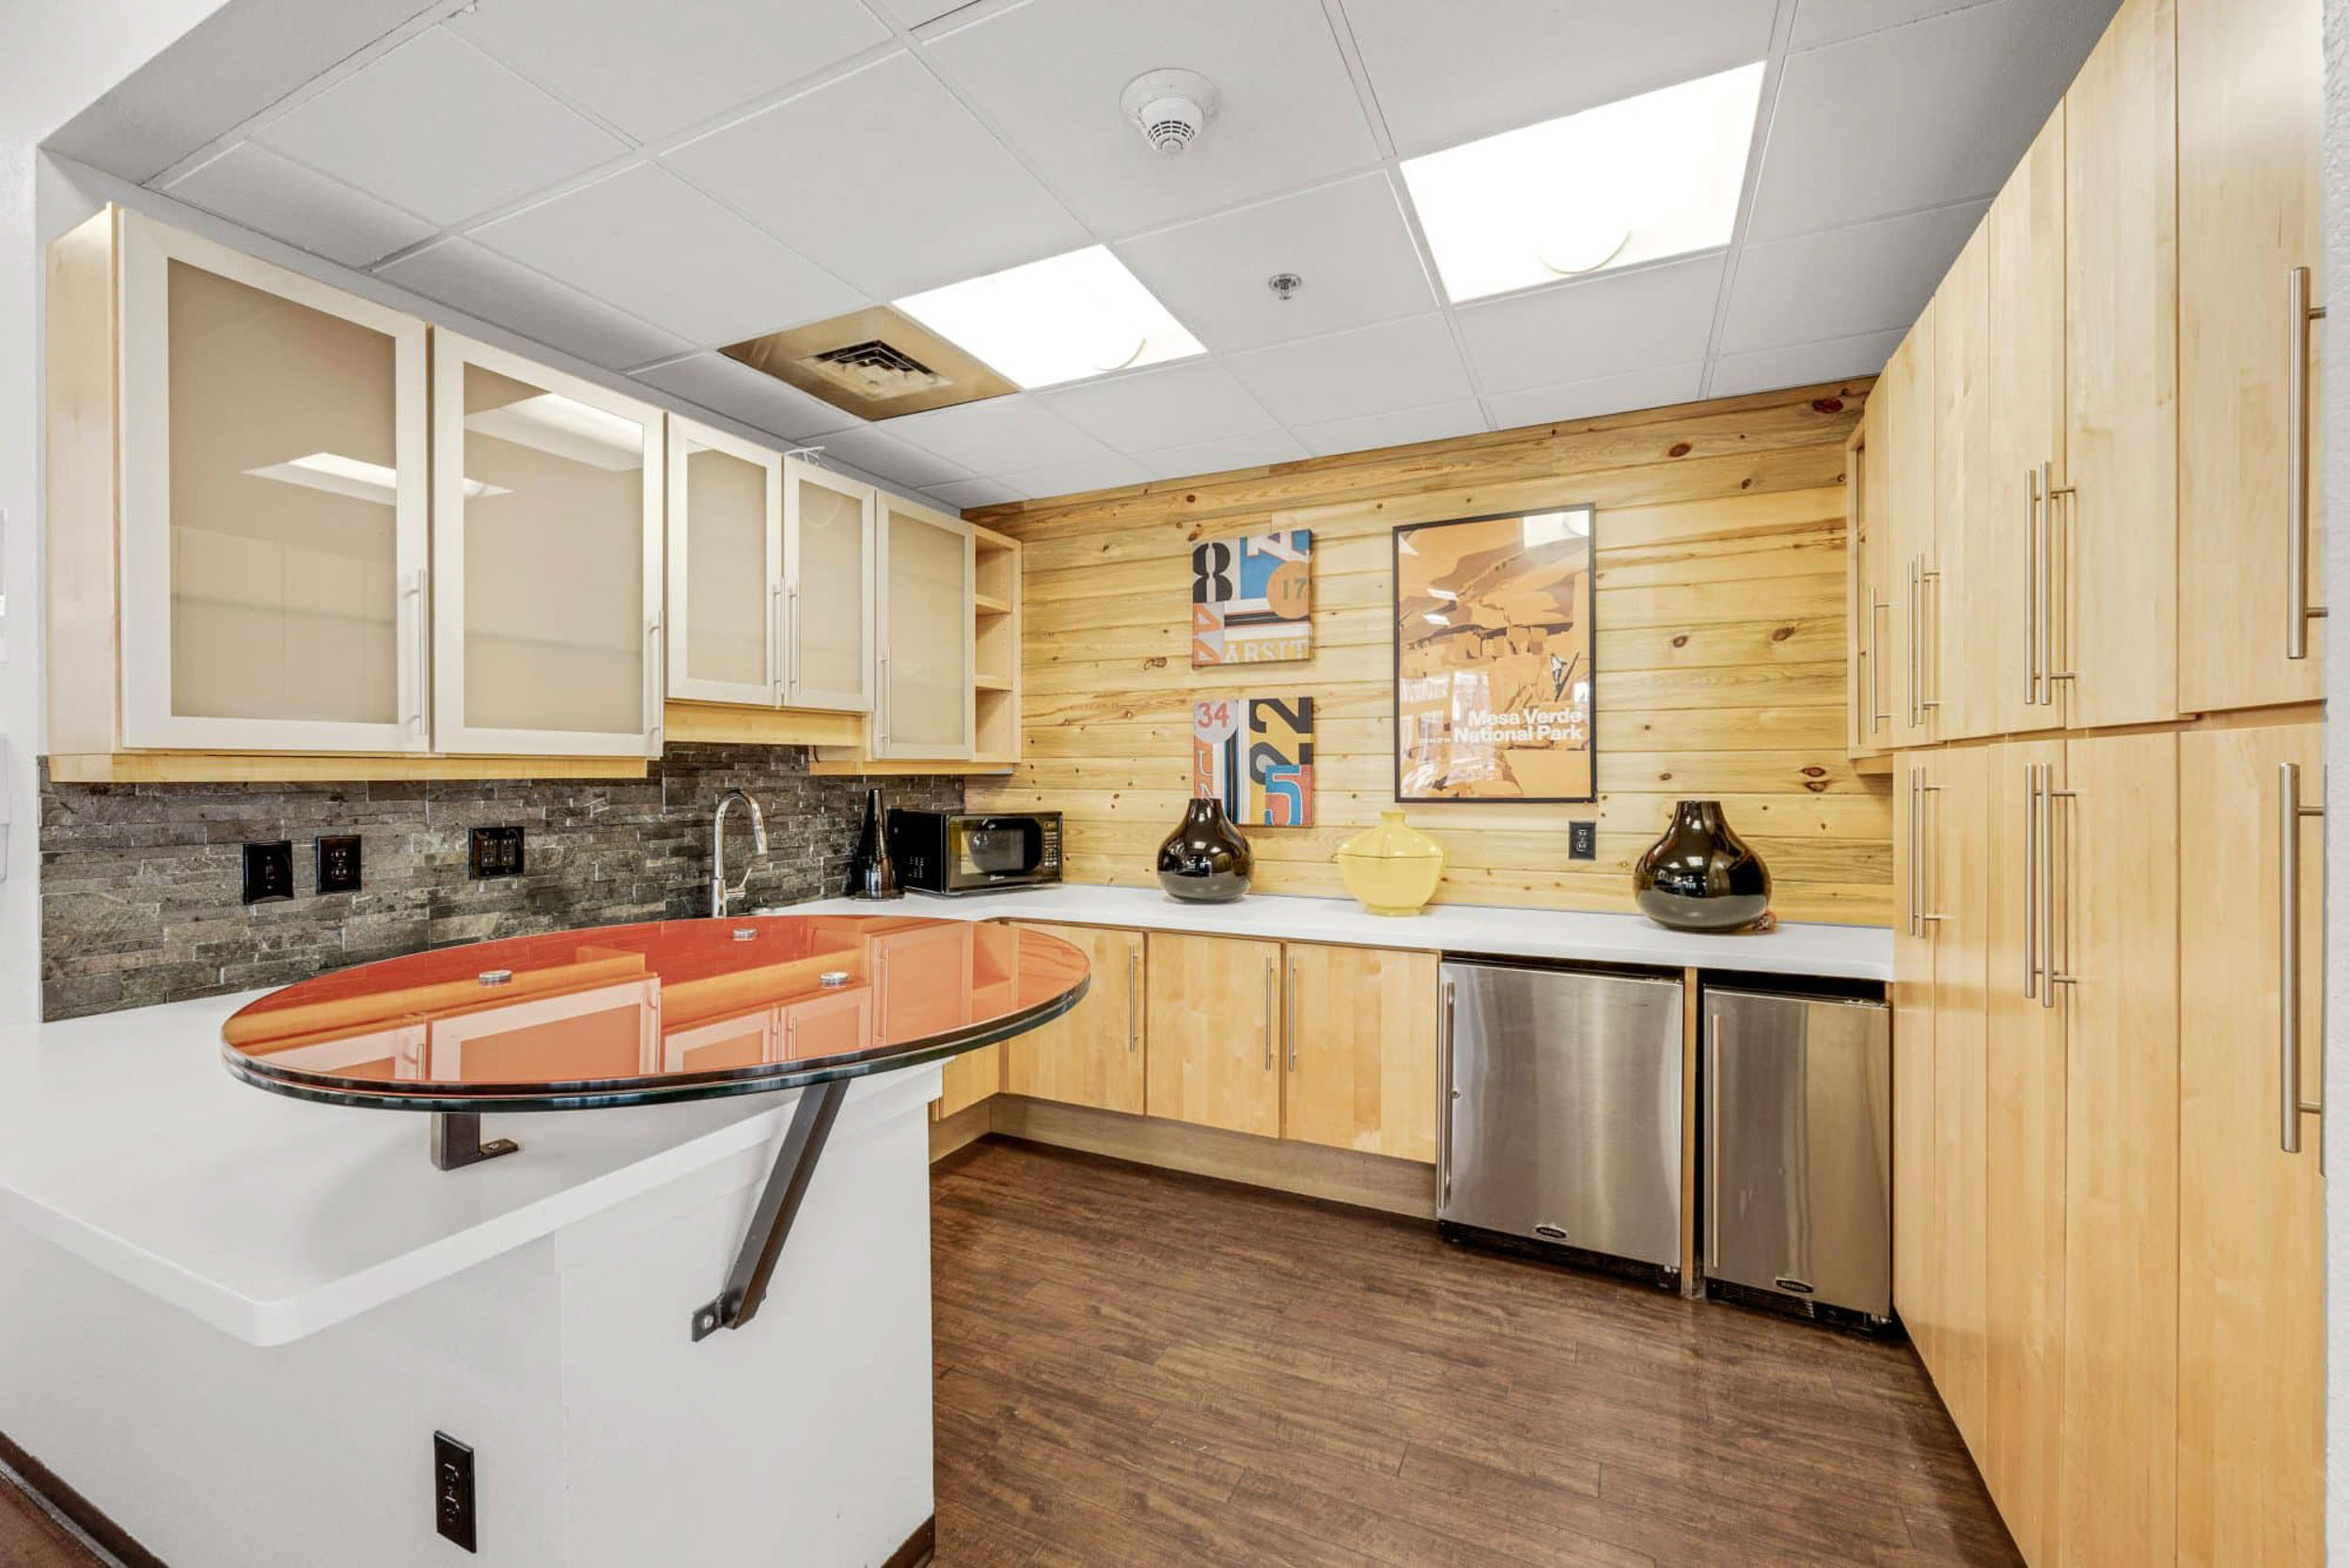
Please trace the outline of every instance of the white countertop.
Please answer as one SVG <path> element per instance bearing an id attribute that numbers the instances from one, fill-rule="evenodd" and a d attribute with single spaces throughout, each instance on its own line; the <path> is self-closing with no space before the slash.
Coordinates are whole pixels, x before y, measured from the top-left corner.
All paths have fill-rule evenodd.
<path id="1" fill-rule="evenodd" d="M 258 991 L 0 1030 L 0 1215 L 247 1342 L 268 1346 L 298 1339 L 732 1158 L 762 1180 L 767 1151 L 795 1091 L 662 1105 L 487 1117 L 484 1128 L 521 1140 L 520 1153 L 448 1173 L 431 1165 L 426 1115 L 299 1102 L 242 1084 L 220 1062 L 220 1024 Z M 854 1081 L 843 1111 L 843 1134 L 867 1111 L 935 1097 L 939 1069 L 933 1065 Z"/>
<path id="2" fill-rule="evenodd" d="M 800 904 L 780 913 L 843 914 L 890 912 L 980 920 L 1007 918 L 1439 951 L 1456 954 L 1888 981 L 1893 978 L 1893 936 L 1886 927 L 1784 923 L 1768 933 L 1722 936 L 1678 933 L 1635 915 L 1439 903 L 1417 917 L 1373 916 L 1353 900 L 1253 894 L 1223 905 L 1183 902 L 1154 888 L 1063 884 L 949 899 L 914 894 L 887 906 L 838 898 Z"/>

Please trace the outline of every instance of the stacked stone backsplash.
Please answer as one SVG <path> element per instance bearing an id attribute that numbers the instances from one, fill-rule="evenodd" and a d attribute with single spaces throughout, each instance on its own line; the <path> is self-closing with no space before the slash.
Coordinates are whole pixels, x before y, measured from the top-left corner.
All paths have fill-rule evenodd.
<path id="1" fill-rule="evenodd" d="M 276 984 L 352 964 L 475 940 L 604 923 L 699 916 L 707 912 L 711 811 L 726 788 L 743 787 L 766 814 L 770 854 L 757 857 L 741 810 L 728 817 L 729 878 L 751 872 L 740 909 L 839 893 L 870 787 L 878 782 L 889 806 L 960 810 L 964 785 L 955 776 L 866 779 L 809 776 L 802 748 L 673 745 L 642 780 L 438 781 L 400 783 L 75 785 L 42 779 L 40 835 L 44 1015 L 53 1019 Z M 282 839 L 294 843 L 296 898 L 248 905 L 240 902 L 243 843 Z M 525 872 L 515 878 L 474 880 L 467 875 L 470 828 L 518 823 L 526 828 Z M 316 894 L 312 839 L 320 835 L 356 832 L 363 838 L 363 888 L 353 893 Z"/>

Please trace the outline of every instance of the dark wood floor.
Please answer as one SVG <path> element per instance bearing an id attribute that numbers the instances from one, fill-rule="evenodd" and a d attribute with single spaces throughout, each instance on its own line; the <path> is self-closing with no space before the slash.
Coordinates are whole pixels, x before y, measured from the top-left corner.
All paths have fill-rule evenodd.
<path id="1" fill-rule="evenodd" d="M 2018 1560 L 1912 1353 L 1760 1314 L 1447 1246 L 1426 1226 L 1053 1151 L 989 1139 L 940 1164 L 933 1182 L 939 1557 L 941 1568 L 1130 1564 L 1583 1564 L 2011 1563 Z"/>
<path id="2" fill-rule="evenodd" d="M 1425 1225 L 993 1139 L 941 1163 L 933 1184 L 939 1568 L 1144 1568 L 1155 1564 L 1990 1564 L 2018 1560 L 1911 1353 L 1726 1307 L 1691 1304 L 1653 1290 L 1446 1247 Z M 94 1568 L 95 1560 L 0 1481 L 0 1568 Z"/>

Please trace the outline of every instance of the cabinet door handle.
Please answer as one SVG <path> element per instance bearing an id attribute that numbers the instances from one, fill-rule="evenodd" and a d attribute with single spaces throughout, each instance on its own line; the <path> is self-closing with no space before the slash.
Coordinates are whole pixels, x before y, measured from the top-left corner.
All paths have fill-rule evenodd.
<path id="1" fill-rule="evenodd" d="M 1941 666 L 1939 633 L 1942 618 L 1940 604 L 1942 573 L 1926 564 L 1926 557 L 1919 557 L 1919 587 L 1916 635 L 1921 645 L 1918 654 L 1919 671 L 1919 723 L 1923 725 L 1927 713 L 1939 710 Z"/>
<path id="2" fill-rule="evenodd" d="M 663 666 L 663 621 L 657 617 L 648 621 L 646 641 L 647 713 L 650 755 L 659 755 L 664 744 L 666 682 Z"/>
<path id="3" fill-rule="evenodd" d="M 1722 1164 L 1717 1149 L 1722 1127 L 1718 1100 L 1719 1063 L 1717 1044 L 1721 1037 L 1720 1017 L 1709 1011 L 1701 1058 L 1705 1080 L 1706 1106 L 1705 1152 L 1706 1168 L 1704 1265 L 1709 1274 L 1719 1269 L 1719 1216 L 1722 1206 L 1719 1191 Z"/>
<path id="4" fill-rule="evenodd" d="M 1138 999 L 1140 949 L 1137 944 L 1130 942 L 1128 971 L 1128 1036 L 1130 1055 L 1137 1054 L 1139 1043 Z"/>
<path id="5" fill-rule="evenodd" d="M 412 678 L 415 688 L 415 712 L 403 713 L 403 725 L 422 739 L 430 727 L 431 697 L 430 620 L 428 596 L 428 569 L 420 568 L 409 575 L 408 584 L 402 594 L 404 618 L 410 628 Z"/>
<path id="6" fill-rule="evenodd" d="M 1927 798 L 1944 792 L 1943 787 L 1928 781 L 1919 785 L 1920 805 L 1919 813 L 1921 832 L 1919 838 L 1919 919 L 1922 934 L 1931 934 L 1930 926 L 1952 918 L 1947 912 L 1937 912 L 1939 886 L 1938 855 L 1939 803 Z"/>
<path id="7" fill-rule="evenodd" d="M 771 580 L 767 599 L 767 683 L 770 689 L 770 700 L 780 704 L 787 698 L 788 677 L 783 666 L 784 618 L 782 612 L 784 588 L 779 580 Z"/>
<path id="8" fill-rule="evenodd" d="M 1439 1211 L 1449 1205 L 1452 1183 L 1451 1107 L 1459 1096 L 1453 1082 L 1456 982 L 1448 978 L 1442 981 L 1438 1027 L 1439 1073 L 1437 1135 Z"/>
<path id="9" fill-rule="evenodd" d="M 1298 969 L 1295 961 L 1292 960 L 1289 965 L 1288 984 L 1283 994 L 1283 1023 L 1289 1071 L 1294 1073 L 1298 1066 L 1298 1051 L 1294 1013 L 1296 992 L 1298 984 Z"/>
<path id="10" fill-rule="evenodd" d="M 1893 714 L 1882 707 L 1881 689 L 1882 662 L 1880 627 L 1882 620 L 1889 615 L 1891 602 L 1876 598 L 1872 592 L 1869 631 L 1869 682 L 1870 734 L 1874 735 Z"/>
<path id="11" fill-rule="evenodd" d="M 2307 659 L 2309 651 L 2308 621 L 2326 616 L 2326 609 L 2309 603 L 2310 467 L 2311 323 L 2326 317 L 2326 307 L 2310 304 L 2311 272 L 2307 267 L 2294 267 L 2288 273 L 2289 346 L 2291 356 L 2286 383 L 2286 529 L 2287 603 L 2286 656 L 2292 660 Z"/>
<path id="12" fill-rule="evenodd" d="M 2026 964 L 2022 994 L 2027 1000 L 2038 999 L 2040 990 L 2040 940 L 2044 916 L 2039 803 L 2041 765 L 2027 763 L 2024 769 L 2027 811 L 2025 821 L 2027 932 Z"/>
<path id="13" fill-rule="evenodd" d="M 2060 604 L 2055 594 L 2055 578 L 2058 560 L 2056 502 L 2059 497 L 2076 498 L 2076 486 L 2055 484 L 2052 462 L 2044 461 L 2040 466 L 2043 514 L 2040 539 L 2039 616 L 2041 703 L 2051 706 L 2054 701 L 2053 682 L 2075 680 L 2074 672 L 2056 668 L 2060 639 Z"/>
<path id="14" fill-rule="evenodd" d="M 2027 670 L 2027 707 L 2042 703 L 2041 626 L 2042 605 L 2042 558 L 2044 509 L 2043 491 L 2043 468 L 2028 468 L 2027 599 L 2027 639 L 2025 648 Z"/>
<path id="15" fill-rule="evenodd" d="M 1914 729 L 1922 726 L 1922 714 L 1919 704 L 1920 659 L 1921 635 L 1919 623 L 1920 612 L 1922 557 L 1917 557 L 1908 561 L 1906 599 L 1907 625 L 1905 662 L 1907 709 L 1907 727 Z"/>
<path id="16" fill-rule="evenodd" d="M 2324 807 L 2300 804 L 2300 765 L 2291 761 L 2280 763 L 2278 809 L 2280 908 L 2280 1138 L 2281 1152 L 2294 1155 L 2301 1151 L 2300 1117 L 2323 1114 L 2323 1102 L 2301 1099 L 2302 1048 L 2300 1019 L 2300 823 L 2303 819 L 2324 816 Z"/>
<path id="17" fill-rule="evenodd" d="M 2042 1006 L 2052 1011 L 2057 1005 L 2058 987 L 2078 984 L 2077 977 L 2057 968 L 2057 931 L 2060 908 L 2060 885 L 2056 864 L 2055 801 L 2076 799 L 2077 792 L 2054 788 L 2052 764 L 2040 764 L 2043 781 L 2039 798 L 2041 844 L 2044 860 L 2044 904 L 2041 929 Z M 2069 891 L 2069 865 L 2063 889 Z M 2066 920 L 2068 957 L 2070 920 Z"/>
<path id="18" fill-rule="evenodd" d="M 1277 964 L 1269 957 L 1265 965 L 1264 1007 L 1264 1068 L 1269 1071 L 1275 1067 L 1275 995 L 1277 980 Z"/>

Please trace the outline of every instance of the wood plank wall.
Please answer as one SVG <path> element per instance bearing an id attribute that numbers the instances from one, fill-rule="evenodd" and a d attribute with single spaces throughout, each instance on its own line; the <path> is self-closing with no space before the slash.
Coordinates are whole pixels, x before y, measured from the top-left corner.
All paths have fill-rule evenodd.
<path id="1" fill-rule="evenodd" d="M 1250 830 L 1260 891 L 1342 895 L 1333 852 L 1392 801 L 1390 531 L 1396 525 L 1589 500 L 1598 510 L 1596 728 L 1602 798 L 1596 806 L 1415 805 L 1408 820 L 1445 842 L 1451 856 L 1440 900 L 1602 909 L 1631 908 L 1630 870 L 1680 797 L 1721 798 L 1731 823 L 1764 855 L 1783 918 L 1882 923 L 1891 917 L 1890 781 L 1858 776 L 1845 759 L 1844 443 L 1871 383 L 1862 380 L 987 509 L 971 516 L 1025 542 L 1025 761 L 1009 778 L 970 781 L 972 810 L 1058 809 L 1065 814 L 1070 881 L 1150 886 L 1154 848 L 1178 819 L 1189 790 L 1189 703 L 1212 696 L 1310 694 L 1316 700 L 1315 828 Z M 1193 671 L 1188 663 L 1189 549 L 1201 540 L 1298 525 L 1315 531 L 1312 660 Z M 1599 822 L 1597 861 L 1568 860 L 1568 823 Z"/>

